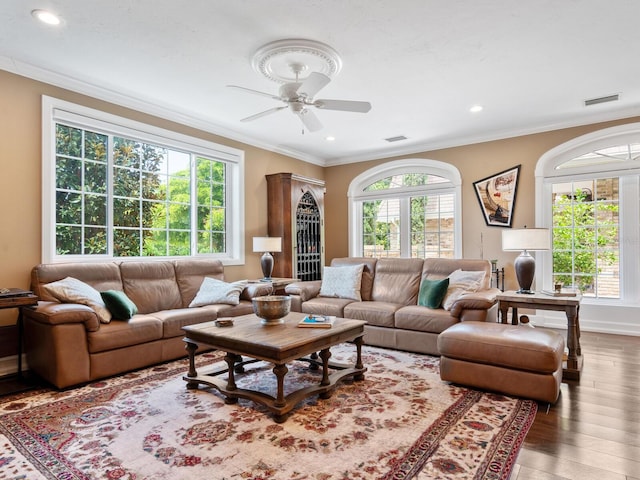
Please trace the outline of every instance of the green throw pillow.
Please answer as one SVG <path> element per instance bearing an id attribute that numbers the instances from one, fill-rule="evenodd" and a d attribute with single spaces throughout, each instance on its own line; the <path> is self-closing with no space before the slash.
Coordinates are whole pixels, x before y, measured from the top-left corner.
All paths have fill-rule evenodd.
<path id="1" fill-rule="evenodd" d="M 115 290 L 110 290 L 99 293 L 101 296 L 107 308 L 111 313 L 114 319 L 127 320 L 131 319 L 133 315 L 138 314 L 138 309 L 134 302 L 130 300 L 124 292 Z"/>
<path id="2" fill-rule="evenodd" d="M 440 308 L 447 291 L 449 284 L 449 277 L 441 280 L 433 280 L 423 279 L 420 286 L 418 301 L 418 305 L 434 309 Z"/>

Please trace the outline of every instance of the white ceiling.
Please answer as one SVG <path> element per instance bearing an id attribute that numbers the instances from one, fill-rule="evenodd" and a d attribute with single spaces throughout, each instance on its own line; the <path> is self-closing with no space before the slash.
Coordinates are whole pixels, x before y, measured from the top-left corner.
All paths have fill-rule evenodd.
<path id="1" fill-rule="evenodd" d="M 330 165 L 415 152 L 638 115 L 640 111 L 640 1 L 634 0 L 112 0 L 1 0 L 0 5 L 0 68 L 188 124 L 205 130 L 322 165 Z M 276 94 L 280 85 L 255 72 L 250 64 L 253 53 L 266 43 L 288 38 L 312 39 L 330 45 L 342 56 L 342 70 L 317 97 L 369 101 L 374 105 L 368 114 L 315 110 L 324 127 L 320 132 L 302 134 L 302 123 L 287 109 L 245 124 L 239 119 L 282 104 L 277 101 L 225 87 L 233 84 Z M 47 8 L 63 17 L 61 27 L 48 27 L 33 20 L 32 9 Z M 583 100 L 619 93 L 620 101 L 585 107 Z M 408 137 L 404 142 L 388 143 L 383 139 L 400 135 Z M 485 110 L 472 115 L 468 109 L 479 103 Z M 337 137 L 333 143 L 324 140 L 329 134 Z"/>

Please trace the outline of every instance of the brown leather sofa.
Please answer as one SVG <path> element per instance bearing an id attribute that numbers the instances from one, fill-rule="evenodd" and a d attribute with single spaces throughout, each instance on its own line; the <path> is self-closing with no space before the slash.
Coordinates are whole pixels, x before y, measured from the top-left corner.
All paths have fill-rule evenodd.
<path id="1" fill-rule="evenodd" d="M 173 261 L 43 264 L 34 267 L 31 274 L 31 288 L 40 300 L 36 309 L 24 309 L 24 336 L 29 369 L 60 389 L 185 356 L 182 326 L 213 320 L 219 317 L 243 315 L 253 312 L 251 297 L 271 294 L 271 284 L 249 284 L 242 292 L 239 305 L 217 304 L 194 308 L 187 308 L 198 292 L 204 278 L 209 277 L 224 281 L 224 269 L 221 261 L 206 259 L 182 259 Z M 113 320 L 109 323 L 101 323 L 93 310 L 85 305 L 58 302 L 42 287 L 46 284 L 67 278 L 72 277 L 90 285 L 99 291 L 112 290 L 122 291 L 137 305 L 138 313 L 127 321 Z"/>
<path id="2" fill-rule="evenodd" d="M 369 258 L 348 257 L 332 259 L 331 266 L 343 266 L 364 265 L 361 282 L 361 301 L 319 296 L 322 281 L 297 282 L 286 286 L 286 293 L 292 297 L 292 310 L 307 313 L 367 320 L 364 339 L 366 344 L 435 355 L 439 355 L 437 344 L 438 335 L 451 326 L 463 321 L 496 321 L 497 309 L 497 296 L 501 290 L 491 287 L 491 265 L 489 260 L 432 258 L 428 259 L 390 258 L 373 259 Z M 445 278 L 458 269 L 466 271 L 485 271 L 479 290 L 459 298 L 448 311 L 443 308 L 434 309 L 417 305 L 421 279 L 439 280 Z"/>

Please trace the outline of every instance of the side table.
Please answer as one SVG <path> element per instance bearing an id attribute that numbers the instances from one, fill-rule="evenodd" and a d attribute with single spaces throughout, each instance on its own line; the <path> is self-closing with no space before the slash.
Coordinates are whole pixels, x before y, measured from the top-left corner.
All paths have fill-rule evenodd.
<path id="1" fill-rule="evenodd" d="M 18 370 L 17 375 L 20 380 L 22 377 L 22 364 L 23 342 L 23 324 L 22 307 L 32 307 L 38 305 L 38 297 L 30 291 L 14 288 L 10 288 L 8 292 L 0 294 L 0 309 L 14 308 L 18 308 L 19 312 L 17 321 L 18 337 Z"/>
<path id="2" fill-rule="evenodd" d="M 287 285 L 296 282 L 300 280 L 296 278 L 290 278 L 274 277 L 269 280 L 271 281 L 255 280 L 250 280 L 249 283 L 271 283 L 273 290 L 273 295 L 281 295 L 285 293 L 284 289 Z"/>
<path id="3" fill-rule="evenodd" d="M 512 325 L 518 325 L 518 308 L 560 311 L 564 311 L 566 315 L 568 324 L 567 337 L 568 356 L 563 369 L 563 379 L 580 380 L 583 363 L 580 342 L 579 310 L 582 294 L 570 297 L 556 297 L 537 292 L 533 294 L 520 294 L 513 291 L 507 291 L 497 296 L 502 323 L 507 323 L 507 315 L 509 308 L 512 308 Z"/>

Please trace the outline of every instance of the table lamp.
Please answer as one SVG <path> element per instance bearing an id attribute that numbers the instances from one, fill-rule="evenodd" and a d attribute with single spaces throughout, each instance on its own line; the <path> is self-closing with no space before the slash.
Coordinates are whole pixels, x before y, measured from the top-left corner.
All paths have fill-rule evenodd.
<path id="1" fill-rule="evenodd" d="M 535 293 L 531 289 L 535 272 L 535 260 L 529 253 L 529 251 L 538 251 L 549 250 L 551 247 L 550 229 L 542 228 L 525 228 L 519 229 L 507 229 L 502 231 L 502 249 L 505 251 L 523 251 L 514 261 L 514 267 L 518 283 L 520 288 L 516 293 L 525 294 L 531 294 Z"/>
<path id="2" fill-rule="evenodd" d="M 271 281 L 271 275 L 273 270 L 274 260 L 271 252 L 282 252 L 282 241 L 281 237 L 253 237 L 253 252 L 263 252 L 261 259 L 261 267 L 264 277 L 261 281 Z"/>

